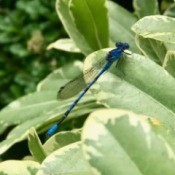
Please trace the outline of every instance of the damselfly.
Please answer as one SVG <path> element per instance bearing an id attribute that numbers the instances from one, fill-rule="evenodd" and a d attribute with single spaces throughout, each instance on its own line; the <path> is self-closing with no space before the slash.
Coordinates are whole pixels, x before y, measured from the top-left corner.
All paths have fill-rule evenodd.
<path id="1" fill-rule="evenodd" d="M 72 80 L 65 85 L 66 86 L 61 87 L 58 93 L 58 97 L 64 99 L 68 98 L 69 97 L 74 96 L 77 92 L 81 91 L 79 95 L 75 101 L 71 104 L 67 110 L 63 115 L 58 121 L 58 122 L 51 127 L 47 132 L 46 135 L 50 137 L 51 136 L 54 134 L 59 127 L 62 122 L 67 118 L 69 114 L 77 104 L 90 88 L 97 80 L 102 74 L 108 70 L 115 61 L 120 61 L 118 60 L 122 58 L 122 55 L 123 53 L 130 54 L 125 52 L 126 49 L 129 49 L 129 44 L 125 43 L 117 42 L 116 45 L 117 48 L 114 49 L 108 52 L 105 58 L 105 60 L 103 59 L 96 64 L 91 68 L 89 69 L 83 74 Z M 88 84 L 87 85 L 84 83 L 84 79 L 88 79 L 90 80 Z M 99 68 L 99 67 L 101 67 L 100 71 Z"/>

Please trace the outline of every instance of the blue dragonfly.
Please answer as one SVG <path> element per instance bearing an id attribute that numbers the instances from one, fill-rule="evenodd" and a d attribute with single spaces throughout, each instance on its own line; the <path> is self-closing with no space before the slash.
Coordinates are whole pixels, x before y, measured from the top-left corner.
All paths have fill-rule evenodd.
<path id="1" fill-rule="evenodd" d="M 46 136 L 49 137 L 53 135 L 59 128 L 60 124 L 67 118 L 69 114 L 74 108 L 77 104 L 90 88 L 98 79 L 101 75 L 109 69 L 115 61 L 119 62 L 119 61 L 122 57 L 123 53 L 130 54 L 124 51 L 127 49 L 129 49 L 129 45 L 128 43 L 116 42 L 116 48 L 108 52 L 105 58 L 96 63 L 93 67 L 89 69 L 83 74 L 82 74 L 76 78 L 68 82 L 65 86 L 61 87 L 59 91 L 58 92 L 58 98 L 65 99 L 73 96 L 80 92 L 80 93 L 76 100 L 71 104 L 67 110 L 63 115 L 58 121 L 56 124 L 55 124 L 47 131 Z M 85 82 L 90 82 L 86 85 L 84 82 L 84 80 L 88 80 Z M 100 71 L 99 69 L 100 67 Z"/>

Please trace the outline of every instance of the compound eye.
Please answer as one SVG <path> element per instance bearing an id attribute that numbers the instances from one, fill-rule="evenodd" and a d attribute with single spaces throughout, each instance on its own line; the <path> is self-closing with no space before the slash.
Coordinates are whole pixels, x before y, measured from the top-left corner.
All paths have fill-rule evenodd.
<path id="1" fill-rule="evenodd" d="M 123 45 L 124 49 L 129 49 L 129 44 L 128 43 L 124 43 Z"/>
<path id="2" fill-rule="evenodd" d="M 116 42 L 116 47 L 122 47 L 123 44 L 120 42 Z"/>

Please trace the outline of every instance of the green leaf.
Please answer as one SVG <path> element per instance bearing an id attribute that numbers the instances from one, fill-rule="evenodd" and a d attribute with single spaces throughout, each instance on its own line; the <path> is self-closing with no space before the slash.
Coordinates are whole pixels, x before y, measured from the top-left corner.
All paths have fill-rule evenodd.
<path id="1" fill-rule="evenodd" d="M 21 161 L 13 160 L 9 160 L 7 161 L 1 162 L 0 165 L 0 174 L 3 175 L 36 175 L 36 174 L 39 169 L 39 164 L 37 162 L 31 161 L 27 160 L 29 161 Z"/>
<path id="2" fill-rule="evenodd" d="M 20 36 L 15 36 L 13 35 L 12 37 L 9 33 L 1 32 L 0 35 L 0 43 L 3 44 L 8 44 L 9 43 L 18 41 L 19 37 Z M 14 36 L 14 37 L 13 38 L 13 36 Z"/>
<path id="3" fill-rule="evenodd" d="M 50 12 L 49 10 L 38 1 L 27 1 L 29 2 L 18 1 L 16 5 L 18 9 L 20 9 L 24 14 L 24 12 L 27 13 L 28 16 L 30 16 L 30 18 L 35 19 L 37 19 L 39 15 L 40 15 L 40 16 Z M 37 9 L 39 10 L 36 10 Z"/>
<path id="4" fill-rule="evenodd" d="M 126 59 L 121 60 L 117 67 L 113 66 L 110 70 L 112 72 L 109 72 L 100 77 L 96 84 L 92 85 L 91 91 L 99 102 L 107 107 L 114 108 L 119 108 L 133 111 L 133 112 L 150 116 L 158 118 L 161 122 L 165 123 L 174 129 L 175 116 L 174 111 L 175 113 L 175 81 L 173 77 L 166 71 L 160 66 L 155 63 L 149 59 L 137 54 L 133 54 Z M 106 50 L 102 50 L 91 54 L 86 58 L 85 63 L 85 69 L 91 67 L 91 63 L 96 59 L 100 59 L 102 55 L 106 55 Z"/>
<path id="5" fill-rule="evenodd" d="M 139 17 L 137 18 L 142 18 L 142 17 L 150 15 L 154 15 L 159 14 L 159 10 L 158 1 L 156 0 L 152 0 L 148 2 L 147 0 L 141 0 L 143 1 L 138 0 L 134 0 L 133 3 L 133 5 L 135 9 L 135 14 Z"/>
<path id="6" fill-rule="evenodd" d="M 108 25 L 107 10 L 105 6 L 105 0 L 79 0 L 71 0 L 70 7 L 71 13 L 74 21 L 77 27 L 77 28 L 84 37 L 90 46 L 94 51 L 108 46 L 108 42 L 109 38 L 108 33 L 109 35 L 108 29 Z M 97 9 L 98 7 L 98 11 Z"/>
<path id="7" fill-rule="evenodd" d="M 47 102 L 48 107 L 39 107 L 35 109 L 31 109 L 30 112 L 26 107 L 25 111 L 18 112 L 14 114 L 12 113 L 10 117 L 8 115 L 7 121 L 11 116 L 11 120 L 8 121 L 11 122 L 18 119 L 19 115 L 21 117 L 23 116 L 24 121 L 27 114 L 28 114 L 30 118 L 12 129 L 8 134 L 7 138 L 0 143 L 0 154 L 4 153 L 7 150 L 14 144 L 23 140 L 26 139 L 30 129 L 33 127 L 37 128 L 39 133 L 45 131 L 54 123 L 60 118 L 74 99 L 70 99 L 72 100 L 59 101 L 55 101 L 53 106 Z M 87 96 L 83 98 L 79 104 L 81 106 L 78 111 L 76 110 L 72 111 L 72 112 L 69 116 L 65 122 L 71 119 L 76 118 L 80 118 L 85 115 L 85 116 L 91 112 L 96 108 L 100 106 L 94 102 L 94 98 L 91 97 L 93 96 Z M 35 113 L 36 109 L 38 109 L 36 110 L 42 114 L 39 115 L 35 115 Z M 14 113 L 17 110 L 13 110 Z M 70 124 L 69 127 L 71 127 Z M 6 124 L 4 127 L 5 128 Z"/>
<path id="8" fill-rule="evenodd" d="M 52 153 L 54 151 L 72 143 L 80 141 L 80 138 L 81 130 L 75 130 L 71 131 L 66 131 L 60 132 L 54 135 L 48 140 L 47 141 L 43 146 L 44 149 L 47 153 L 48 154 Z"/>
<path id="9" fill-rule="evenodd" d="M 121 41 L 129 43 L 132 51 L 137 52 L 139 51 L 134 41 L 134 34 L 131 30 L 131 26 L 137 21 L 136 17 L 134 15 L 123 8 L 115 3 L 111 1 L 107 1 L 107 5 L 109 18 L 109 30 L 110 34 L 111 46 L 113 46 L 116 42 L 117 41 Z M 126 20 L 123 20 L 124 19 Z"/>
<path id="10" fill-rule="evenodd" d="M 10 52 L 17 57 L 22 57 L 23 58 L 28 56 L 29 54 L 29 52 L 26 47 L 26 46 L 20 44 L 22 43 L 18 44 L 16 43 L 16 44 L 10 46 L 9 49 Z"/>
<path id="11" fill-rule="evenodd" d="M 173 3 L 169 8 L 165 10 L 164 15 L 174 18 L 175 16 L 175 3 Z"/>
<path id="12" fill-rule="evenodd" d="M 153 39 L 145 38 L 140 35 L 136 35 L 136 43 L 137 45 L 145 56 L 149 58 L 158 64 L 162 66 L 164 62 L 165 57 L 167 50 L 166 46 L 161 42 Z"/>
<path id="13" fill-rule="evenodd" d="M 175 25 L 175 19 L 173 18 L 168 17 L 166 16 L 157 15 L 153 16 L 148 16 L 143 18 L 137 22 L 132 26 L 132 30 L 138 35 L 140 35 L 145 38 L 150 38 L 158 40 L 164 42 L 175 43 L 175 29 L 174 31 Z"/>
<path id="14" fill-rule="evenodd" d="M 60 39 L 50 44 L 49 45 L 47 48 L 48 50 L 52 49 L 56 49 L 65 51 L 70 52 L 80 53 L 81 52 L 79 48 L 78 49 L 74 42 L 70 39 Z"/>
<path id="15" fill-rule="evenodd" d="M 145 121 L 147 117 L 134 114 L 134 113 L 121 110 L 116 110 L 100 110 L 92 113 L 86 122 L 83 130 L 82 141 L 82 145 L 83 151 L 87 160 L 91 166 L 91 170 L 95 173 L 106 175 L 112 174 L 129 175 L 127 174 L 138 175 L 157 175 L 164 174 L 171 175 L 175 173 L 175 144 L 171 144 L 174 142 L 168 140 L 173 140 L 174 136 L 167 133 L 169 131 L 162 127 L 158 132 L 151 127 L 158 127 L 159 121 L 155 124 L 153 124 L 157 122 L 151 122 Z M 171 139 L 167 139 L 168 136 Z"/>
<path id="16" fill-rule="evenodd" d="M 174 78 L 175 76 L 175 51 L 168 51 L 165 57 L 164 65 L 163 66 Z"/>
<path id="17" fill-rule="evenodd" d="M 70 145 L 64 147 L 54 152 L 45 159 L 42 164 L 39 171 L 38 171 L 37 175 L 46 175 L 50 174 L 55 175 L 63 175 L 61 174 L 68 175 L 88 175 L 92 174 L 90 170 L 89 171 L 89 166 L 85 160 L 84 159 L 83 154 L 81 148 L 81 144 L 78 142 L 77 142 Z"/>
<path id="18" fill-rule="evenodd" d="M 93 52 L 93 50 L 85 39 L 83 35 L 77 30 L 76 26 L 73 21 L 70 15 L 69 4 L 70 0 L 57 0 L 56 3 L 56 10 L 59 17 L 65 29 L 70 37 L 75 43 L 80 50 L 86 55 L 92 52 Z"/>
<path id="19" fill-rule="evenodd" d="M 46 158 L 46 154 L 44 150 L 40 140 L 34 128 L 32 128 L 29 133 L 28 138 L 28 143 L 30 152 L 35 159 L 36 160 L 40 163 Z"/>
<path id="20" fill-rule="evenodd" d="M 35 119 L 35 117 L 43 114 L 57 106 L 58 104 L 56 100 L 56 93 L 53 91 L 44 91 L 42 92 L 38 92 L 31 94 L 25 96 L 11 103 L 0 112 L 0 116 L 1 124 L 0 122 L 1 128 L 1 134 L 8 126 L 12 125 L 15 125 L 20 124 L 29 120 L 31 120 Z M 15 117 L 15 121 L 14 119 Z"/>

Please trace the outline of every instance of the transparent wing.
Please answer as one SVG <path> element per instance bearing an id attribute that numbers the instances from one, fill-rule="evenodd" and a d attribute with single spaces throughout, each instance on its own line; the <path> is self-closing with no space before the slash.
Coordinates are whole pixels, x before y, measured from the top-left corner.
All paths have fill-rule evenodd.
<path id="1" fill-rule="evenodd" d="M 72 97 L 81 91 L 86 87 L 87 83 L 88 83 L 93 80 L 96 75 L 105 63 L 106 61 L 106 59 L 104 58 L 100 60 L 92 66 L 92 67 L 85 71 L 85 73 L 80 74 L 80 75 L 63 86 L 62 86 L 58 92 L 58 93 L 57 97 L 62 99 L 66 99 Z"/>

